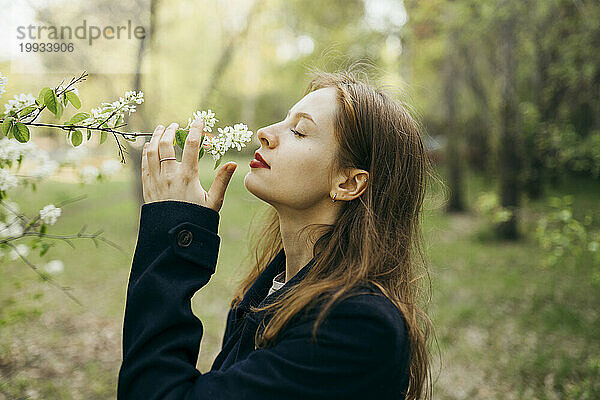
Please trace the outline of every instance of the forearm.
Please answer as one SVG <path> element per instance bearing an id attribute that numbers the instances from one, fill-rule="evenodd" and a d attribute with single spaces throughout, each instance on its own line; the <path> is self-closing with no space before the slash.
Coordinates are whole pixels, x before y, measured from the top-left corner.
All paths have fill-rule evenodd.
<path id="1" fill-rule="evenodd" d="M 195 292 L 207 283 L 215 269 L 220 240 L 217 235 L 218 215 L 215 211 L 191 203 L 175 202 L 146 203 L 141 209 L 140 230 L 129 281 L 123 331 L 123 361 L 119 375 L 118 399 L 139 398 L 149 399 L 169 397 L 177 398 L 189 388 L 199 374 L 195 367 L 203 331 L 202 322 L 192 314 L 191 298 Z"/>

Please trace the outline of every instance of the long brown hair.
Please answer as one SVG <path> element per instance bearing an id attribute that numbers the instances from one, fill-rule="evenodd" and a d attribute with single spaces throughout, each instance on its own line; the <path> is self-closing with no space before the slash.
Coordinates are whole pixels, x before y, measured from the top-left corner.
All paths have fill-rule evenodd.
<path id="1" fill-rule="evenodd" d="M 401 311 L 407 324 L 410 338 L 410 375 L 407 399 L 430 399 L 432 395 L 430 358 L 427 342 L 432 324 L 425 311 L 418 306 L 420 285 L 424 274 L 418 274 L 419 266 L 429 275 L 426 258 L 423 249 L 420 219 L 428 178 L 433 172 L 421 137 L 422 127 L 401 102 L 395 100 L 386 92 L 358 79 L 354 70 L 332 73 L 313 70 L 305 95 L 320 88 L 332 87 L 336 89 L 338 105 L 335 117 L 334 134 L 338 145 L 331 174 L 351 168 L 360 168 L 369 172 L 368 184 L 364 193 L 354 200 L 345 202 L 334 225 L 314 224 L 310 226 L 320 233 L 313 247 L 314 264 L 294 289 L 288 291 L 276 301 L 261 308 L 253 306 L 252 311 L 269 311 L 272 317 L 260 335 L 258 331 L 254 340 L 257 347 L 265 347 L 274 341 L 278 333 L 290 319 L 300 311 L 322 299 L 327 301 L 314 324 L 313 335 L 333 304 L 350 295 L 352 289 L 366 283 L 373 283 Z M 231 305 L 236 307 L 252 284 L 282 247 L 278 216 L 274 208 L 269 206 L 266 215 L 266 222 L 255 237 L 261 237 L 253 246 L 255 261 L 254 268 L 240 284 Z"/>

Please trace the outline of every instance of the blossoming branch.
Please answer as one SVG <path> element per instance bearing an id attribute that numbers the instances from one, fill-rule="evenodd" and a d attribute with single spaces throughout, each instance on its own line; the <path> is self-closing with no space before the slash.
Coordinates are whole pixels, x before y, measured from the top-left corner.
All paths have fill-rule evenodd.
<path id="1" fill-rule="evenodd" d="M 40 123 L 35 121 L 44 109 L 48 109 L 58 120 L 62 117 L 64 110 L 71 104 L 76 110 L 81 108 L 78 89 L 74 86 L 88 78 L 85 72 L 80 76 L 72 79 L 65 87 L 62 82 L 54 88 L 43 87 L 36 98 L 30 93 L 15 95 L 13 99 L 9 100 L 1 117 L 0 131 L 9 138 L 13 138 L 22 143 L 28 142 L 30 138 L 29 126 L 57 128 L 66 131 L 68 140 L 75 148 L 84 141 L 83 129 L 86 131 L 86 140 L 90 140 L 93 131 L 100 131 L 100 144 L 104 143 L 109 133 L 114 136 L 119 149 L 121 163 L 125 163 L 125 150 L 120 143 L 117 134 L 126 140 L 135 142 L 138 136 L 151 136 L 152 133 L 133 132 L 129 133 L 117 130 L 125 125 L 124 120 L 126 116 L 136 111 L 136 106 L 144 102 L 143 92 L 127 91 L 124 96 L 111 103 L 104 102 L 87 112 L 76 113 L 67 121 L 60 124 Z M 191 122 L 196 118 L 204 118 L 205 126 L 199 158 L 203 157 L 205 151 L 211 154 L 215 162 L 214 169 L 218 167 L 225 152 L 235 147 L 239 152 L 252 138 L 253 132 L 244 124 L 240 123 L 222 128 L 217 128 L 218 134 L 213 134 L 212 130 L 217 120 L 214 113 L 209 109 L 205 111 L 196 111 L 189 119 L 186 127 L 178 129 L 174 143 L 183 149 Z M 0 74 L 0 97 L 5 91 L 8 79 Z"/>

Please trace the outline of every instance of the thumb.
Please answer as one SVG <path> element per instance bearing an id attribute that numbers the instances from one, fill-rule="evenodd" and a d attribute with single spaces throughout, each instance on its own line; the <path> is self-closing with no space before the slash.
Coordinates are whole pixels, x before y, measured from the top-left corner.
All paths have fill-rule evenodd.
<path id="1" fill-rule="evenodd" d="M 230 162 L 221 167 L 218 172 L 207 194 L 207 196 L 215 202 L 219 209 L 222 204 L 227 187 L 234 172 L 238 165 L 234 162 Z"/>

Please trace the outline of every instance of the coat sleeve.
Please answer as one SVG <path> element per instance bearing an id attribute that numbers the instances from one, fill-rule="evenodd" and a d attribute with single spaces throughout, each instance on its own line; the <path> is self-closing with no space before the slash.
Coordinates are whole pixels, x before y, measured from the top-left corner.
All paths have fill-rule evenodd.
<path id="1" fill-rule="evenodd" d="M 190 203 L 167 201 L 142 205 L 138 239 L 129 282 L 123 330 L 123 359 L 118 378 L 118 399 L 197 399 L 339 399 L 358 398 L 365 395 L 378 398 L 402 398 L 399 393 L 391 394 L 392 384 L 404 371 L 408 355 L 406 331 L 383 308 L 376 296 L 368 296 L 368 301 L 354 297 L 343 301 L 333 308 L 319 329 L 316 343 L 312 339 L 313 320 L 300 320 L 281 331 L 275 344 L 269 348 L 255 350 L 245 359 L 224 370 L 216 370 L 202 374 L 195 367 L 203 331 L 202 322 L 191 312 L 191 296 L 207 283 L 215 269 L 219 244 L 217 233 L 218 213 L 213 210 Z"/>

